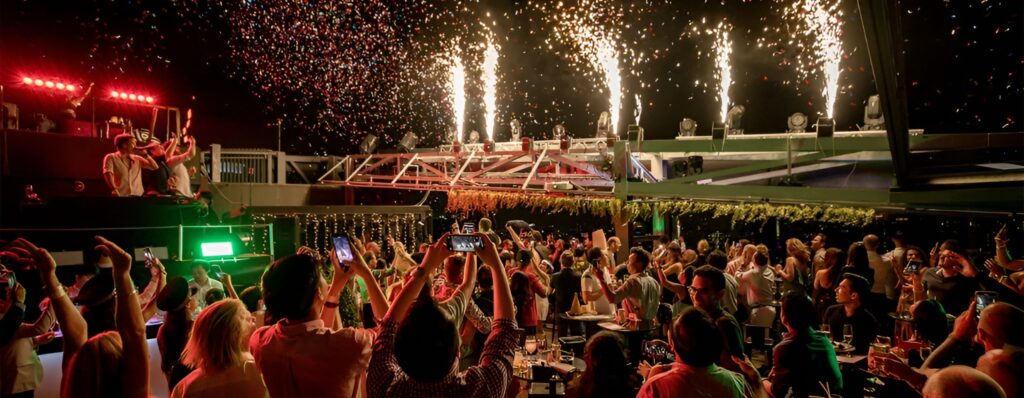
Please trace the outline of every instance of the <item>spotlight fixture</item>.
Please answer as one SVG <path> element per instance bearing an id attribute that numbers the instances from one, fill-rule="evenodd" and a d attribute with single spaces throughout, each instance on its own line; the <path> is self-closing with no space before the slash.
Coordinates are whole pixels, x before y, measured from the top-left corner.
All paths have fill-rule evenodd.
<path id="1" fill-rule="evenodd" d="M 829 138 L 833 137 L 834 133 L 834 120 L 830 118 L 823 118 L 818 119 L 816 123 L 816 132 L 818 138 Z"/>
<path id="2" fill-rule="evenodd" d="M 469 138 L 467 142 L 469 144 L 475 144 L 480 142 L 480 135 L 478 131 L 474 130 L 473 129 L 470 133 Z"/>
<path id="3" fill-rule="evenodd" d="M 21 81 L 25 86 L 44 88 L 57 91 L 66 91 L 71 92 L 75 91 L 78 87 L 74 84 L 64 82 L 68 79 L 43 79 L 26 76 L 22 76 Z"/>
<path id="4" fill-rule="evenodd" d="M 730 109 L 727 113 L 726 121 L 728 134 L 743 134 L 743 130 L 741 124 L 741 120 L 743 115 L 745 111 L 745 105 L 736 105 Z"/>
<path id="5" fill-rule="evenodd" d="M 687 175 L 696 174 L 701 174 L 703 171 L 703 162 L 704 160 L 702 156 L 687 156 L 687 163 L 688 167 Z"/>
<path id="6" fill-rule="evenodd" d="M 552 132 L 552 139 L 556 140 L 560 140 L 566 136 L 566 131 L 565 127 L 561 124 L 557 124 L 553 127 Z"/>
<path id="7" fill-rule="evenodd" d="M 513 119 L 510 123 L 511 138 L 510 141 L 511 142 L 519 141 L 522 131 L 521 125 L 518 119 Z"/>
<path id="8" fill-rule="evenodd" d="M 110 99 L 115 100 L 124 100 L 118 102 L 124 102 L 138 104 L 153 104 L 155 101 L 154 97 L 149 95 L 117 90 L 111 90 L 109 94 Z"/>
<path id="9" fill-rule="evenodd" d="M 360 150 L 363 154 L 372 154 L 376 148 L 378 144 L 378 137 L 372 134 L 368 134 L 362 141 L 359 146 Z"/>
<path id="10" fill-rule="evenodd" d="M 399 143 L 399 149 L 405 152 L 412 152 L 416 146 L 418 142 L 418 136 L 414 133 L 410 131 L 405 134 Z"/>
<path id="11" fill-rule="evenodd" d="M 604 138 L 612 135 L 611 130 L 611 119 L 609 111 L 603 111 L 599 116 L 597 124 L 597 130 L 595 138 Z"/>
<path id="12" fill-rule="evenodd" d="M 788 117 L 787 120 L 788 133 L 804 133 L 806 130 L 808 119 L 803 113 L 797 112 Z"/>
<path id="13" fill-rule="evenodd" d="M 677 137 L 683 137 L 694 136 L 698 125 L 697 125 L 696 121 L 690 118 L 684 118 L 679 124 L 679 132 Z"/>
<path id="14" fill-rule="evenodd" d="M 864 120 L 864 125 L 860 127 L 860 130 L 885 130 L 885 125 L 884 116 L 881 110 L 880 97 L 879 95 L 871 95 L 868 99 L 865 109 Z"/>

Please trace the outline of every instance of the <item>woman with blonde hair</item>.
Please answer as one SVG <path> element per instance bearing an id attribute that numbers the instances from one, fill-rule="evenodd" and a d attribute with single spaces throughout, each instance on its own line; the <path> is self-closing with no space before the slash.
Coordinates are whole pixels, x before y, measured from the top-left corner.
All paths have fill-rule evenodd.
<path id="1" fill-rule="evenodd" d="M 791 238 L 786 241 L 786 247 L 788 256 L 784 266 L 780 264 L 775 266 L 775 271 L 783 280 L 783 294 L 793 291 L 807 294 L 810 279 L 810 253 L 807 247 L 799 239 Z"/>
<path id="2" fill-rule="evenodd" d="M 232 395 L 240 397 L 262 397 L 266 395 L 266 389 L 252 356 L 246 351 L 247 343 L 255 328 L 255 319 L 239 299 L 226 299 L 217 302 L 203 310 L 196 320 L 191 335 L 182 355 L 182 363 L 195 369 L 192 373 L 179 382 L 171 394 L 171 398 L 196 397 L 220 397 Z"/>

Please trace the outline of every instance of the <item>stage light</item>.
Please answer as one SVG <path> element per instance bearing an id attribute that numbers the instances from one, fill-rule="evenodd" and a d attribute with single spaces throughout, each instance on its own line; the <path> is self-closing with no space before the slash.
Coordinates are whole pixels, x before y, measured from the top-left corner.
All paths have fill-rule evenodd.
<path id="1" fill-rule="evenodd" d="M 473 129 L 470 133 L 469 138 L 467 142 L 469 144 L 475 144 L 480 142 L 480 135 L 478 131 L 474 130 Z"/>
<path id="2" fill-rule="evenodd" d="M 819 118 L 816 123 L 816 130 L 818 138 L 829 138 L 833 137 L 834 133 L 834 120 L 830 118 Z"/>
<path id="3" fill-rule="evenodd" d="M 117 91 L 111 91 L 110 94 L 111 97 L 115 98 L 119 97 L 119 92 Z"/>
<path id="4" fill-rule="evenodd" d="M 118 94 L 121 99 L 127 99 L 129 94 L 122 92 Z"/>
<path id="5" fill-rule="evenodd" d="M 35 79 L 34 82 L 35 85 L 38 86 L 43 86 L 44 82 L 40 79 Z"/>
<path id="6" fill-rule="evenodd" d="M 376 148 L 378 144 L 378 137 L 372 134 L 368 134 L 362 141 L 359 147 L 361 152 L 364 154 L 371 154 Z"/>
<path id="7" fill-rule="evenodd" d="M 23 84 L 30 85 L 33 83 L 33 79 L 29 77 L 22 77 L 24 78 L 22 80 Z"/>
<path id="8" fill-rule="evenodd" d="M 227 242 L 203 242 L 200 244 L 203 257 L 213 257 L 234 256 L 233 244 L 229 241 Z"/>
<path id="9" fill-rule="evenodd" d="M 787 118 L 787 125 L 789 133 L 805 133 L 808 121 L 806 116 L 798 111 Z"/>
<path id="10" fill-rule="evenodd" d="M 129 100 L 135 101 L 137 97 L 135 94 L 129 94 L 128 97 Z"/>
<path id="11" fill-rule="evenodd" d="M 728 134 L 743 134 L 743 130 L 741 126 L 741 120 L 743 115 L 745 111 L 745 105 L 736 105 L 727 112 L 727 126 Z"/>
<path id="12" fill-rule="evenodd" d="M 77 88 L 76 86 L 72 84 L 69 84 L 65 86 L 65 88 L 66 90 L 72 92 L 76 90 L 77 90 Z"/>
<path id="13" fill-rule="evenodd" d="M 147 96 L 145 99 L 146 102 L 148 103 L 152 103 L 154 102 L 154 98 L 150 96 Z"/>
<path id="14" fill-rule="evenodd" d="M 510 123 L 511 135 L 510 143 L 511 142 L 519 141 L 521 134 L 521 124 L 517 119 L 513 119 Z"/>
<path id="15" fill-rule="evenodd" d="M 864 120 L 864 125 L 860 127 L 860 130 L 885 130 L 885 125 L 884 116 L 881 110 L 880 97 L 879 95 L 871 95 L 868 99 L 865 109 Z"/>
<path id="16" fill-rule="evenodd" d="M 560 140 L 566 136 L 567 135 L 565 127 L 561 124 L 556 124 L 553 129 L 552 132 L 553 137 L 552 138 L 556 140 Z"/>
<path id="17" fill-rule="evenodd" d="M 698 125 L 695 120 L 688 118 L 684 118 L 679 124 L 679 132 L 678 137 L 694 136 Z"/>
<path id="18" fill-rule="evenodd" d="M 687 156 L 687 175 L 696 174 L 701 174 L 703 171 L 703 164 L 704 160 L 702 156 Z"/>
<path id="19" fill-rule="evenodd" d="M 54 88 L 55 84 L 51 81 L 45 81 L 45 86 L 48 88 Z"/>
<path id="20" fill-rule="evenodd" d="M 62 90 L 65 89 L 65 85 L 62 83 L 58 82 L 57 84 L 56 82 L 56 87 L 58 90 Z"/>
<path id="21" fill-rule="evenodd" d="M 609 111 L 605 111 L 600 114 L 598 119 L 597 126 L 596 138 L 603 138 L 608 137 L 611 133 L 611 117 Z"/>
<path id="22" fill-rule="evenodd" d="M 405 152 L 412 152 L 418 142 L 418 136 L 412 132 L 407 132 L 399 142 L 399 148 Z"/>

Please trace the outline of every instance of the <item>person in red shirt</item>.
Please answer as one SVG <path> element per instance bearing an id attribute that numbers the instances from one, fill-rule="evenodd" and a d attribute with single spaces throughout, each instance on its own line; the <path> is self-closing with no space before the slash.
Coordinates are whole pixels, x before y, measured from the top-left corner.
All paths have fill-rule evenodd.
<path id="1" fill-rule="evenodd" d="M 546 277 L 543 281 L 537 274 L 536 268 L 530 265 L 534 255 L 533 251 L 521 250 L 516 253 L 514 265 L 506 270 L 514 298 L 519 309 L 516 316 L 517 320 L 527 335 L 536 334 L 539 321 L 536 297 L 546 298 L 550 292 Z M 514 275 L 517 273 L 523 274 L 520 276 Z"/>

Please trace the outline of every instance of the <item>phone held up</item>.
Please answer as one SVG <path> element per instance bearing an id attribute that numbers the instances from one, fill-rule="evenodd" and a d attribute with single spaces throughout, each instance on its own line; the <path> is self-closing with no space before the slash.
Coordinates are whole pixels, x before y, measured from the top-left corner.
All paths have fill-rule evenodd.
<path id="1" fill-rule="evenodd" d="M 981 313 L 986 307 L 996 302 L 998 297 L 997 292 L 991 291 L 977 291 L 975 296 L 976 300 L 976 306 L 975 310 L 976 314 L 976 318 L 980 320 Z"/>
<path id="2" fill-rule="evenodd" d="M 144 262 L 146 267 L 151 267 L 154 261 L 155 257 L 149 247 L 147 247 L 143 249 L 143 254 L 145 258 Z"/>
<path id="3" fill-rule="evenodd" d="M 346 270 L 348 267 L 347 263 L 353 260 L 354 258 L 348 236 L 343 234 L 333 235 L 332 240 L 333 244 L 338 260 Z"/>
<path id="4" fill-rule="evenodd" d="M 455 252 L 464 252 L 462 253 L 474 252 L 483 246 L 482 239 L 478 236 L 470 234 L 459 234 L 455 235 L 449 235 L 446 243 L 449 250 Z"/>

